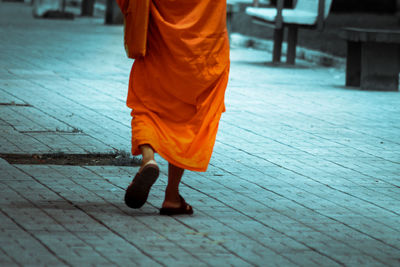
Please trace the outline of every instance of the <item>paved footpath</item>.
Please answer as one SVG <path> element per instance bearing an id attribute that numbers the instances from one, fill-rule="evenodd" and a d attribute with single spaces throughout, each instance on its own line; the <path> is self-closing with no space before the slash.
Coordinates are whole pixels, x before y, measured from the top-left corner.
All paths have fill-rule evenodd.
<path id="1" fill-rule="evenodd" d="M 43 165 L 11 164 L 0 158 L 0 266 L 7 266 L 230 266 L 400 266 L 400 94 L 395 92 L 367 92 L 344 87 L 344 70 L 320 67 L 302 61 L 295 67 L 268 65 L 271 55 L 262 51 L 236 47 L 231 50 L 232 68 L 226 99 L 227 111 L 223 116 L 211 164 L 205 173 L 187 172 L 183 178 L 182 194 L 195 208 L 195 216 L 163 217 L 158 215 L 166 182 L 166 162 L 160 159 L 162 174 L 152 190 L 147 204 L 141 210 L 132 210 L 124 206 L 122 199 L 125 188 L 138 167 Z M 0 154 L 38 154 L 63 152 L 69 154 L 105 153 L 116 150 L 130 151 L 130 115 L 125 103 L 128 76 L 132 62 L 126 58 L 122 48 L 122 26 L 104 26 L 101 18 L 77 18 L 73 21 L 32 19 L 30 5 L 18 3 L 0 2 Z"/>

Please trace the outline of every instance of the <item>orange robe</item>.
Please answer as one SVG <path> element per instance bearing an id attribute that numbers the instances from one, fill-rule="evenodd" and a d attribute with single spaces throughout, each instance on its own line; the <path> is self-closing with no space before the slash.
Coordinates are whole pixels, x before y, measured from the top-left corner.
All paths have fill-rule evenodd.
<path id="1" fill-rule="evenodd" d="M 150 17 L 146 56 L 134 61 L 130 77 L 127 105 L 132 109 L 132 153 L 136 155 L 140 154 L 139 145 L 144 144 L 150 144 L 156 152 L 169 162 L 179 167 L 195 171 L 205 171 L 210 160 L 216 136 L 221 115 L 225 110 L 224 97 L 229 75 L 229 43 L 226 25 L 226 0 L 152 0 L 150 7 Z"/>

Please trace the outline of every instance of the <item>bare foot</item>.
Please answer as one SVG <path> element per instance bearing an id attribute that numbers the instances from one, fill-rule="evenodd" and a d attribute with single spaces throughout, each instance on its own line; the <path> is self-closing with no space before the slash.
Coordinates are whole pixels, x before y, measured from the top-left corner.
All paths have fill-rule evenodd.
<path id="1" fill-rule="evenodd" d="M 162 208 L 179 208 L 181 205 L 181 201 L 179 195 L 176 197 L 169 197 L 167 200 L 167 196 L 165 199 L 162 205 Z"/>
<path id="2" fill-rule="evenodd" d="M 160 214 L 163 215 L 189 215 L 193 214 L 193 208 L 188 204 L 186 202 L 183 198 L 184 197 L 179 196 L 179 204 L 176 204 L 175 201 L 173 202 L 164 201 L 162 208 L 160 210 Z"/>

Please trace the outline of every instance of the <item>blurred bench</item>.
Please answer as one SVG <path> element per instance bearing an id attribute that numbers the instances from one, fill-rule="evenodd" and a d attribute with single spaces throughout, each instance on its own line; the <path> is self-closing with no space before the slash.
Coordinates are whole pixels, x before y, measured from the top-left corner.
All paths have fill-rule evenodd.
<path id="1" fill-rule="evenodd" d="M 297 0 L 293 9 L 288 9 L 284 8 L 284 0 L 277 0 L 277 8 L 271 8 L 259 7 L 258 4 L 259 0 L 253 0 L 253 7 L 246 8 L 246 13 L 252 17 L 254 22 L 270 27 L 274 27 L 274 37 L 273 60 L 274 63 L 279 63 L 281 60 L 283 36 L 285 27 L 288 27 L 288 40 L 287 63 L 291 64 L 295 64 L 298 28 L 317 29 L 322 30 L 324 25 L 325 20 L 329 14 L 332 0 Z"/>
<path id="2" fill-rule="evenodd" d="M 247 6 L 251 6 L 253 4 L 253 0 L 227 0 L 227 14 L 226 12 L 227 18 L 227 25 L 228 33 L 231 33 L 232 31 L 232 23 L 234 15 L 245 9 Z"/>
<path id="3" fill-rule="evenodd" d="M 351 28 L 346 28 L 341 36 L 347 40 L 347 53 L 346 76 L 346 86 L 356 86 L 366 90 L 398 91 L 399 83 L 400 59 L 400 30 L 369 29 Z"/>

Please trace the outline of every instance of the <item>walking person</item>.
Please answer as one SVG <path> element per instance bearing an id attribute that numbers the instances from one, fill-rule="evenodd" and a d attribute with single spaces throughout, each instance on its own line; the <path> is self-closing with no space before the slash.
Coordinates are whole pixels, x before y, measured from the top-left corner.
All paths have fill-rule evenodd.
<path id="1" fill-rule="evenodd" d="M 157 153 L 169 163 L 168 172 L 168 184 L 165 191 L 165 198 L 159 213 L 164 215 L 193 214 L 193 209 L 179 193 L 179 186 L 184 170 L 199 171 L 206 171 L 211 157 L 221 115 L 225 110 L 224 99 L 229 73 L 229 43 L 226 25 L 226 0 L 152 0 L 150 4 L 150 14 L 146 55 L 134 61 L 130 76 L 127 104 L 132 110 L 132 155 L 142 155 L 142 163 L 138 172 L 126 190 L 125 203 L 132 208 L 141 208 L 146 201 L 151 187 L 159 176 L 159 168 L 153 154 Z"/>

